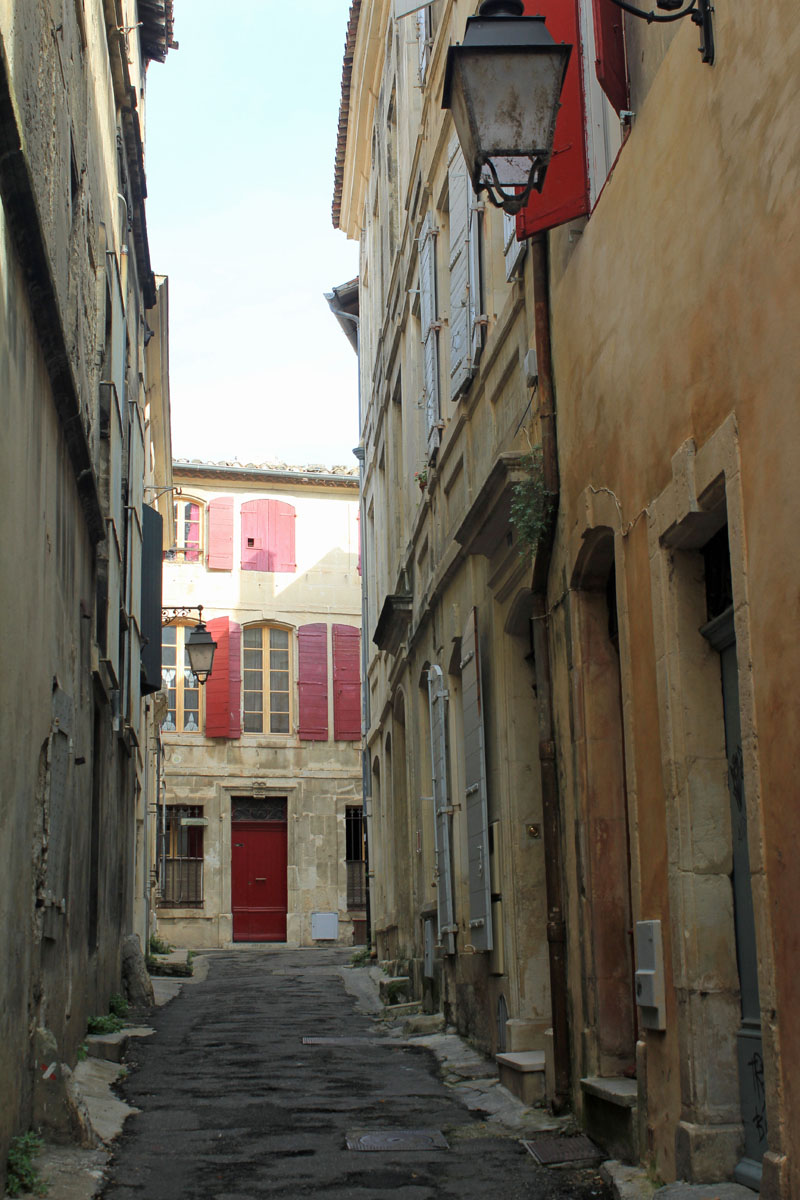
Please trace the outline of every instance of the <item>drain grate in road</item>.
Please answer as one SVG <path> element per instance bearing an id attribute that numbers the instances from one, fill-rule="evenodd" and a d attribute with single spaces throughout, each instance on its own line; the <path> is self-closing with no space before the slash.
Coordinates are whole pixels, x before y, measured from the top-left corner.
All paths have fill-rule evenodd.
<path id="1" fill-rule="evenodd" d="M 302 1045 L 327 1045 L 350 1046 L 372 1045 L 376 1044 L 376 1039 L 365 1037 L 350 1037 L 344 1036 L 340 1037 L 308 1036 L 302 1037 Z"/>
<path id="2" fill-rule="evenodd" d="M 596 1162 L 604 1157 L 602 1151 L 584 1134 L 570 1136 L 540 1136 L 522 1141 L 522 1145 L 541 1165 L 554 1166 L 579 1163 Z"/>
<path id="3" fill-rule="evenodd" d="M 450 1146 L 440 1131 L 428 1129 L 406 1130 L 380 1129 L 382 1130 L 355 1130 L 346 1134 L 346 1149 L 363 1152 L 386 1151 L 410 1151 L 447 1150 Z"/>

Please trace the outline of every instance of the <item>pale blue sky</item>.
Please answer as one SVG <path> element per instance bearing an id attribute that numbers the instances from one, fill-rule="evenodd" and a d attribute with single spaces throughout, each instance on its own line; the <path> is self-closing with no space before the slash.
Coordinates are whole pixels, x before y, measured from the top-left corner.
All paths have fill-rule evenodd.
<path id="1" fill-rule="evenodd" d="M 170 277 L 171 371 L 173 450 L 175 457 L 356 465 L 351 449 L 358 443 L 356 356 L 329 310 L 323 294 L 358 274 L 357 246 L 332 227 L 330 217 L 343 51 L 350 0 L 239 0 L 233 5 L 215 0 L 174 0 L 175 36 L 181 47 L 149 68 L 147 90 L 147 215 L 153 269 Z"/>

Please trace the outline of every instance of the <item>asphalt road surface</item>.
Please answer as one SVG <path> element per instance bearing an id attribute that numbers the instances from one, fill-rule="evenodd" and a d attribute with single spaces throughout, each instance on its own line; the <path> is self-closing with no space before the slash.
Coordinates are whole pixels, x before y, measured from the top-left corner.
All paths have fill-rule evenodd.
<path id="1" fill-rule="evenodd" d="M 460 1102 L 457 1091 L 441 1082 L 436 1058 L 427 1050 L 396 1045 L 345 989 L 339 968 L 349 961 L 349 951 L 260 948 L 211 953 L 207 978 L 185 986 L 179 996 L 154 1015 L 155 1036 L 137 1043 L 121 1093 L 142 1112 L 130 1117 L 117 1144 L 103 1196 L 107 1200 L 248 1200 L 265 1197 L 325 1197 L 331 1200 L 427 1200 L 431 1198 L 525 1200 L 607 1200 L 610 1195 L 595 1172 L 540 1168 L 520 1144 L 518 1133 L 499 1136 Z M 354 1131 L 441 1130 L 450 1148 L 368 1152 L 346 1149 L 346 1135 Z M 303 1037 L 372 1039 L 376 1042 L 303 1045 Z"/>

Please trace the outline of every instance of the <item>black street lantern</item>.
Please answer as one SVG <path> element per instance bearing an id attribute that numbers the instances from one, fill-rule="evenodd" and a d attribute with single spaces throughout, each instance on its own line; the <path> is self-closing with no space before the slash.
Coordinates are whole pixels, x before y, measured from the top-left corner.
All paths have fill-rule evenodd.
<path id="1" fill-rule="evenodd" d="M 523 208 L 533 190 L 541 191 L 552 150 L 556 119 L 571 46 L 554 42 L 541 16 L 525 16 L 522 0 L 483 0 L 478 16 L 468 19 L 463 44 L 449 47 L 441 107 L 450 110 L 476 194 L 486 190 L 492 203 L 513 215 Z M 522 188 L 522 192 L 506 192 L 507 188 Z"/>
<path id="2" fill-rule="evenodd" d="M 198 612 L 198 624 L 191 627 L 191 632 L 184 642 L 184 646 L 192 673 L 196 678 L 199 684 L 204 685 L 211 673 L 214 655 L 217 645 L 208 631 L 202 617 L 203 605 L 179 606 L 162 608 L 162 626 L 166 626 L 178 619 L 187 617 L 194 612 Z"/>
<path id="3" fill-rule="evenodd" d="M 205 683 L 212 670 L 213 659 L 217 644 L 212 638 L 206 627 L 205 623 L 201 620 L 197 625 L 193 627 L 190 635 L 185 642 L 185 647 L 192 673 L 201 685 Z"/>

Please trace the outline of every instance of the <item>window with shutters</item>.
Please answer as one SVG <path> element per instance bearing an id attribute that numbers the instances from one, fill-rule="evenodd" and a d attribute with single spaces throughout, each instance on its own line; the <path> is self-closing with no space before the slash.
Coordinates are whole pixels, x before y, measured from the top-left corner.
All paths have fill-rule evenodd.
<path id="1" fill-rule="evenodd" d="M 166 814 L 163 867 L 164 871 L 159 902 L 161 907 L 203 907 L 204 827 L 203 806 L 189 806 L 167 805 Z"/>
<path id="2" fill-rule="evenodd" d="M 436 257 L 436 243 L 438 232 L 432 213 L 428 213 L 423 222 L 419 240 L 420 311 L 423 363 L 423 392 L 422 405 L 425 416 L 427 451 L 428 458 L 434 458 L 440 443 L 440 394 L 439 333 L 441 325 L 438 312 Z"/>
<path id="3" fill-rule="evenodd" d="M 475 372 L 482 348 L 487 319 L 483 310 L 482 277 L 482 235 L 483 205 L 475 195 L 458 140 L 455 136 L 450 143 L 448 165 L 449 226 L 450 358 L 450 398 L 455 401 L 467 388 Z"/>
<path id="4" fill-rule="evenodd" d="M 161 726 L 162 732 L 201 734 L 203 727 L 203 691 L 191 669 L 185 643 L 191 633 L 192 625 L 169 625 L 162 629 L 162 684 L 168 698 L 168 713 Z"/>
<path id="5" fill-rule="evenodd" d="M 243 721 L 243 733 L 259 733 L 288 734 L 291 730 L 291 635 L 289 629 L 266 625 L 245 627 L 242 637 Z"/>
<path id="6" fill-rule="evenodd" d="M 279 500 L 263 498 L 245 502 L 241 507 L 241 570 L 246 571 L 277 572 L 294 573 L 296 569 L 295 546 L 295 510 L 293 505 Z"/>
<path id="7" fill-rule="evenodd" d="M 201 561 L 203 548 L 203 531 L 205 507 L 202 501 L 195 499 L 182 497 L 174 503 L 175 527 L 175 545 L 164 553 L 164 560 L 172 562 L 196 563 Z"/>
<path id="8" fill-rule="evenodd" d="M 419 56 L 419 79 L 422 86 L 426 84 L 431 55 L 433 39 L 433 29 L 431 5 L 427 4 L 416 12 L 417 35 Z"/>

